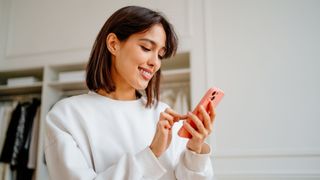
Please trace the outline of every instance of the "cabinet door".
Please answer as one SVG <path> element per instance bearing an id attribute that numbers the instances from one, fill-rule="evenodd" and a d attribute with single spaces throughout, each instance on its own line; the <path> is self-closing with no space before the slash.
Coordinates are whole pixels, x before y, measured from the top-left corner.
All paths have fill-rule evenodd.
<path id="1" fill-rule="evenodd" d="M 78 58 L 87 58 L 97 34 L 109 16 L 119 8 L 130 5 L 139 5 L 163 12 L 176 29 L 180 39 L 190 37 L 191 31 L 191 25 L 189 20 L 190 14 L 190 0 L 186 1 L 185 0 L 169 1 L 171 0 L 146 1 L 138 0 L 129 2 L 127 1 L 109 1 L 101 0 L 93 2 L 89 1 L 78 1 L 74 0 L 68 1 L 45 1 L 31 0 L 29 1 L 10 1 L 7 8 L 6 15 L 7 21 L 3 24 L 7 27 L 7 31 L 4 35 L 7 39 L 5 50 L 5 59 L 23 61 L 21 60 L 32 59 L 31 63 L 39 63 L 36 61 L 63 61 Z"/>

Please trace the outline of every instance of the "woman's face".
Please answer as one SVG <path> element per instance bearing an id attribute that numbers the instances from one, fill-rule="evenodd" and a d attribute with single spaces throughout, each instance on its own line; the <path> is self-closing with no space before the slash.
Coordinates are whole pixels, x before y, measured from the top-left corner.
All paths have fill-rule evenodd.
<path id="1" fill-rule="evenodd" d="M 112 69 L 111 73 L 116 86 L 117 87 L 141 90 L 145 89 L 151 79 L 160 68 L 161 64 L 161 60 L 165 52 L 165 47 L 166 35 L 164 30 L 161 24 L 157 24 L 152 26 L 149 30 L 141 33 L 137 33 L 132 35 L 126 40 L 121 42 L 119 41 L 112 59 L 113 61 Z"/>

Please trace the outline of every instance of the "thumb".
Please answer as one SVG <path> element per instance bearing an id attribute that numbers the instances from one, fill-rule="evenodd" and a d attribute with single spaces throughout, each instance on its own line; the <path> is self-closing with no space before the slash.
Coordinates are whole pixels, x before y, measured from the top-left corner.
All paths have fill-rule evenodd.
<path id="1" fill-rule="evenodd" d="M 174 118 L 174 122 L 179 122 L 180 120 L 184 120 L 188 118 L 188 115 L 178 115 L 180 116 L 177 116 Z"/>

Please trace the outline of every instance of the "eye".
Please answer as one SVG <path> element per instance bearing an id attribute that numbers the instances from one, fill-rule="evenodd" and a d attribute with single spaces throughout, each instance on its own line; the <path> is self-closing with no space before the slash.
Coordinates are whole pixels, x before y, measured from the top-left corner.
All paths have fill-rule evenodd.
<path id="1" fill-rule="evenodd" d="M 143 51 L 149 52 L 151 50 L 143 46 L 140 46 Z"/>

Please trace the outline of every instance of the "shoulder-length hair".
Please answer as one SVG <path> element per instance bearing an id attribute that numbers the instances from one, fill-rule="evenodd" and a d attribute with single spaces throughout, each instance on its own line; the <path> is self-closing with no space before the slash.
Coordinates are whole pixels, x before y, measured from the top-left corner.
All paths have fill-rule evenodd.
<path id="1" fill-rule="evenodd" d="M 120 41 L 124 41 L 133 34 L 143 32 L 147 30 L 156 24 L 161 24 L 163 27 L 166 34 L 166 39 L 165 46 L 166 50 L 164 58 L 168 58 L 176 54 L 178 43 L 178 39 L 173 27 L 160 12 L 153 11 L 147 8 L 136 6 L 128 6 L 120 9 L 113 13 L 105 23 L 97 36 L 92 49 L 86 71 L 86 83 L 89 90 L 95 91 L 102 89 L 109 93 L 113 92 L 116 88 L 111 76 L 111 54 L 106 45 L 106 39 L 109 33 L 114 33 Z M 151 107 L 155 101 L 159 102 L 161 67 L 149 82 L 145 92 L 147 99 L 146 107 Z M 140 97 L 142 96 L 136 89 L 136 95 Z"/>

